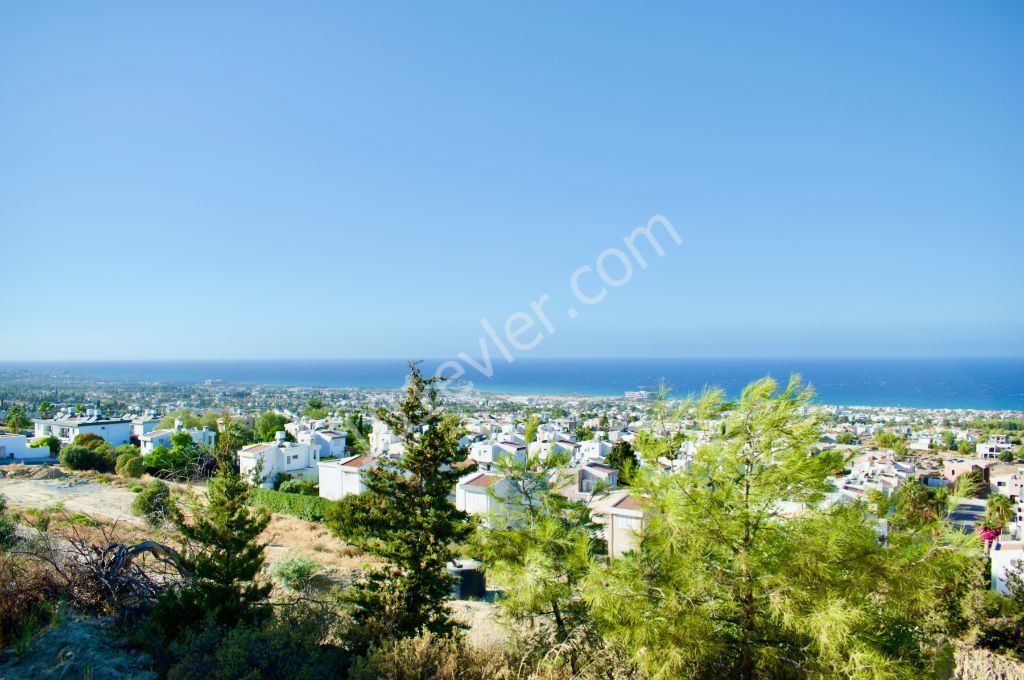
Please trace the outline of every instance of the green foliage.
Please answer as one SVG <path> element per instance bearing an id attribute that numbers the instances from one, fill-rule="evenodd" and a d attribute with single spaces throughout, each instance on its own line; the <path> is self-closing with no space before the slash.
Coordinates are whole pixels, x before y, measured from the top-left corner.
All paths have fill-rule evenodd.
<path id="1" fill-rule="evenodd" d="M 618 478 L 623 485 L 628 485 L 631 478 L 638 465 L 638 459 L 633 447 L 629 442 L 623 440 L 614 443 L 605 461 L 608 465 L 616 469 L 619 473 Z"/>
<path id="2" fill-rule="evenodd" d="M 34 439 L 29 446 L 32 448 L 38 448 L 45 447 L 49 448 L 51 456 L 57 456 L 59 453 L 61 444 L 59 438 L 52 434 L 47 436 Z"/>
<path id="3" fill-rule="evenodd" d="M 688 407 L 694 415 L 717 413 L 722 416 L 722 435 L 700 448 L 687 474 L 666 474 L 655 466 L 646 466 L 633 482 L 646 511 L 640 549 L 591 572 L 586 593 L 599 627 L 610 638 L 627 647 L 644 670 L 658 677 L 914 677 L 928 673 L 944 642 L 964 631 L 963 598 L 979 579 L 978 538 L 958 532 L 941 516 L 920 530 L 895 528 L 880 542 L 876 522 L 864 503 L 822 507 L 823 495 L 831 490 L 830 475 L 845 462 L 837 451 L 814 453 L 819 436 L 818 417 L 810 408 L 811 390 L 794 377 L 781 391 L 773 379 L 763 379 L 748 385 L 735 405 L 724 402 L 721 391 L 709 391 Z"/>
<path id="4" fill-rule="evenodd" d="M 999 455 L 999 460 L 1004 463 L 1012 463 L 1017 458 L 1013 451 L 1009 450 L 1004 450 Z"/>
<path id="5" fill-rule="evenodd" d="M 851 445 L 856 443 L 857 439 L 855 434 L 851 432 L 840 432 L 836 438 L 836 443 L 842 445 Z"/>
<path id="6" fill-rule="evenodd" d="M 966 439 L 962 439 L 959 443 L 957 447 L 958 452 L 963 455 L 973 455 L 976 451 L 976 446 Z"/>
<path id="7" fill-rule="evenodd" d="M 583 441 L 587 441 L 593 438 L 595 432 L 581 425 L 574 429 L 573 433 L 577 441 L 581 442 Z"/>
<path id="8" fill-rule="evenodd" d="M 953 451 L 956 447 L 956 439 L 955 434 L 951 431 L 944 431 L 943 434 L 943 442 L 942 442 L 944 450 L 949 451 Z"/>
<path id="9" fill-rule="evenodd" d="M 84 447 L 94 451 L 98 450 L 105 446 L 109 446 L 105 439 L 93 433 L 83 433 L 78 435 L 77 435 L 71 443 L 75 445 Z"/>
<path id="10" fill-rule="evenodd" d="M 59 460 L 62 465 L 72 470 L 93 470 L 101 472 L 107 472 L 113 469 L 113 465 L 109 458 L 104 455 L 93 450 L 77 444 L 70 444 L 62 449 L 59 456 Z"/>
<path id="11" fill-rule="evenodd" d="M 174 519 L 176 515 L 175 508 L 170 489 L 167 484 L 159 480 L 153 480 L 133 499 L 132 510 L 134 515 L 144 518 L 150 526 L 157 526 Z"/>
<path id="12" fill-rule="evenodd" d="M 301 591 L 305 589 L 321 567 L 316 561 L 305 557 L 296 557 L 281 560 L 275 564 L 271 570 L 272 575 L 287 589 L 295 591 Z"/>
<path id="13" fill-rule="evenodd" d="M 115 466 L 115 473 L 123 477 L 136 478 L 141 477 L 144 472 L 144 465 L 142 457 L 138 454 L 124 453 L 118 456 Z"/>
<path id="14" fill-rule="evenodd" d="M 402 439 L 406 451 L 399 459 L 383 458 L 363 475 L 367 491 L 334 503 L 326 522 L 336 534 L 385 563 L 369 571 L 364 582 L 346 591 L 344 600 L 352 606 L 355 625 L 349 640 L 355 649 L 364 649 L 383 640 L 415 636 L 425 630 L 446 635 L 458 627 L 445 606 L 452 585 L 446 566 L 454 556 L 452 545 L 468 538 L 473 530 L 468 516 L 455 508 L 449 496 L 458 478 L 467 470 L 453 467 L 465 459 L 465 451 L 458 441 L 464 432 L 455 417 L 442 415 L 435 377 L 424 378 L 417 364 L 412 364 L 405 395 L 393 413 L 381 411 L 380 416 Z"/>
<path id="15" fill-rule="evenodd" d="M 528 445 L 535 441 L 540 422 L 540 418 L 534 414 L 527 417 L 524 428 L 524 438 L 527 445 Z"/>
<path id="16" fill-rule="evenodd" d="M 167 677 L 177 679 L 207 678 L 211 680 L 274 680 L 286 678 L 296 680 L 327 680 L 346 677 L 347 657 L 344 651 L 329 642 L 336 631 L 332 615 L 321 607 L 309 606 L 298 601 L 279 609 L 275 617 L 260 624 L 243 623 L 237 626 L 220 625 L 210 618 L 185 633 L 165 650 L 154 650 L 166 657 Z"/>
<path id="17" fill-rule="evenodd" d="M 997 527 L 1002 528 L 1006 527 L 1009 522 L 1014 519 L 1015 511 L 1015 507 L 1010 498 L 1001 494 L 991 494 L 986 501 L 986 506 L 985 517 Z"/>
<path id="18" fill-rule="evenodd" d="M 318 495 L 318 484 L 310 479 L 286 479 L 278 486 L 278 490 L 286 493 L 299 494 L 314 496 Z"/>
<path id="19" fill-rule="evenodd" d="M 0 494 L 0 548 L 5 548 L 9 547 L 15 542 L 16 536 L 16 525 L 13 518 L 7 512 L 7 498 L 2 494 Z"/>
<path id="20" fill-rule="evenodd" d="M 19 405 L 15 405 L 8 409 L 6 417 L 6 427 L 12 432 L 19 432 L 29 424 L 23 407 Z"/>
<path id="21" fill-rule="evenodd" d="M 897 458 L 901 458 L 907 454 L 907 445 L 905 437 L 888 431 L 879 431 L 874 434 L 874 444 L 880 448 L 892 450 Z"/>
<path id="22" fill-rule="evenodd" d="M 476 546 L 480 556 L 492 574 L 504 587 L 504 595 L 498 603 L 510 619 L 535 625 L 541 622 L 552 626 L 555 643 L 561 643 L 589 622 L 589 609 L 582 596 L 581 586 L 602 543 L 598 538 L 598 526 L 591 521 L 589 505 L 566 498 L 559 490 L 574 482 L 574 475 L 565 471 L 566 458 L 562 455 L 528 456 L 524 463 L 507 456 L 497 464 L 510 490 L 497 511 L 488 516 L 488 525 L 477 532 Z"/>
<path id="23" fill-rule="evenodd" d="M 208 617 L 217 625 L 231 628 L 245 624 L 259 626 L 270 616 L 267 599 L 271 589 L 270 584 L 257 584 L 255 580 L 264 563 L 265 545 L 259 542 L 259 536 L 270 522 L 269 512 L 251 509 L 249 505 L 252 487 L 232 466 L 233 451 L 222 448 L 218 453 L 217 475 L 211 478 L 207 485 L 206 504 L 194 504 L 191 519 L 180 513 L 175 513 L 175 525 L 188 542 L 182 560 L 191 577 L 185 585 L 161 597 L 154 612 L 154 621 L 167 637 L 175 639 L 186 629 L 198 626 Z"/>
<path id="24" fill-rule="evenodd" d="M 318 496 L 300 494 L 261 488 L 253 488 L 249 496 L 249 503 L 253 508 L 296 517 L 310 521 L 324 521 L 329 513 L 331 506 L 331 502 Z"/>
<path id="25" fill-rule="evenodd" d="M 169 429 L 173 428 L 176 420 L 181 420 L 184 428 L 201 428 L 206 427 L 213 431 L 218 431 L 218 414 L 214 412 L 210 411 L 205 412 L 198 416 L 188 409 L 180 409 L 162 417 L 157 426 L 160 429 Z"/>
<path id="26" fill-rule="evenodd" d="M 255 433 L 257 441 L 264 442 L 269 442 L 274 440 L 277 432 L 284 430 L 284 425 L 288 423 L 289 419 L 283 415 L 267 411 L 258 416 L 255 422 Z M 291 440 L 290 434 L 287 439 Z"/>

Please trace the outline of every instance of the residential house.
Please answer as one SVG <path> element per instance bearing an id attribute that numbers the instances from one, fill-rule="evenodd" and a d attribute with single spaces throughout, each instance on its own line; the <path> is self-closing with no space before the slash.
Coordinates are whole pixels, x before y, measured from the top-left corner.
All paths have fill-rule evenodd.
<path id="1" fill-rule="evenodd" d="M 373 457 L 364 455 L 356 455 L 333 460 L 320 460 L 317 465 L 319 473 L 319 495 L 330 500 L 337 500 L 346 496 L 362 493 L 366 490 L 363 474 L 377 459 Z"/>
<path id="2" fill-rule="evenodd" d="M 644 527 L 644 512 L 641 504 L 637 498 L 631 494 L 627 494 L 608 508 L 605 526 L 605 537 L 608 544 L 608 554 L 610 558 L 615 558 L 638 548 L 640 540 Z"/>
<path id="3" fill-rule="evenodd" d="M 346 434 L 335 430 L 321 429 L 314 430 L 308 429 L 299 431 L 295 437 L 297 442 L 317 448 L 319 459 L 345 457 Z"/>
<path id="4" fill-rule="evenodd" d="M 471 515 L 486 515 L 497 510 L 504 503 L 508 501 L 510 483 L 502 476 L 480 471 L 469 474 L 460 479 L 456 486 L 456 507 L 461 510 Z"/>
<path id="5" fill-rule="evenodd" d="M 131 443 L 133 422 L 130 418 L 105 418 L 98 409 L 88 409 L 85 414 L 79 415 L 69 409 L 60 412 L 53 417 L 34 420 L 35 438 L 56 435 L 63 445 L 69 443 L 82 434 L 94 434 L 102 438 L 114 447 Z"/>
<path id="6" fill-rule="evenodd" d="M 989 491 L 1007 496 L 1012 500 L 1016 501 L 1022 498 L 1022 490 L 1024 490 L 1024 465 L 1016 464 L 1004 464 L 1000 463 L 992 466 L 989 470 Z"/>
<path id="7" fill-rule="evenodd" d="M 984 483 L 989 483 L 989 469 L 998 463 L 996 461 L 973 458 L 958 458 L 946 458 L 943 462 L 943 478 L 949 482 L 954 482 L 964 474 L 976 470 L 980 472 Z"/>
<path id="8" fill-rule="evenodd" d="M 0 461 L 13 461 L 17 462 L 46 459 L 50 457 L 50 450 L 47 446 L 31 448 L 25 435 L 0 433 Z"/>
<path id="9" fill-rule="evenodd" d="M 527 446 L 516 443 L 488 440 L 470 444 L 468 458 L 477 463 L 479 469 L 487 471 L 494 469 L 498 461 L 506 457 L 513 456 L 519 464 L 525 463 Z"/>
<path id="10" fill-rule="evenodd" d="M 991 589 L 1005 595 L 1009 595 L 1009 590 L 1007 586 L 1008 574 L 1018 570 L 1024 565 L 1024 543 L 1018 542 L 999 542 L 990 553 L 991 563 Z"/>
<path id="11" fill-rule="evenodd" d="M 144 457 L 160 446 L 172 448 L 172 436 L 179 432 L 187 432 L 197 446 L 211 448 L 215 445 L 217 433 L 205 426 L 201 428 L 184 428 L 181 420 L 176 418 L 173 428 L 153 430 L 146 434 L 139 436 L 140 453 Z"/>
<path id="12" fill-rule="evenodd" d="M 286 441 L 286 432 L 278 431 L 274 442 L 256 444 L 244 447 L 238 453 L 240 471 L 245 476 L 251 475 L 260 467 L 260 485 L 266 488 L 273 488 L 274 482 L 278 474 L 286 474 L 296 478 L 308 479 L 314 481 L 318 481 L 318 459 L 319 449 L 310 445 Z"/>

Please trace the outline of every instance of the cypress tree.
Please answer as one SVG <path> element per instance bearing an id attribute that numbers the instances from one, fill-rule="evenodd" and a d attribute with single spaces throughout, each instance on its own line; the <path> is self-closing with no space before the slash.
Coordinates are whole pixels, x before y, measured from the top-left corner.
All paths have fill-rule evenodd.
<path id="1" fill-rule="evenodd" d="M 394 412 L 381 411 L 379 415 L 401 439 L 405 449 L 400 457 L 381 456 L 364 474 L 365 493 L 344 498 L 332 507 L 326 522 L 336 534 L 385 563 L 369 572 L 364 581 L 349 589 L 343 597 L 351 606 L 355 625 L 349 644 L 358 651 L 384 640 L 415 636 L 424 630 L 445 636 L 458 628 L 446 605 L 452 587 L 446 564 L 454 557 L 453 546 L 469 537 L 473 528 L 467 514 L 455 508 L 450 496 L 459 476 L 473 469 L 454 466 L 467 456 L 459 441 L 463 433 L 457 419 L 442 413 L 436 377 L 424 378 L 417 363 L 410 363 L 410 374 L 405 395 Z"/>

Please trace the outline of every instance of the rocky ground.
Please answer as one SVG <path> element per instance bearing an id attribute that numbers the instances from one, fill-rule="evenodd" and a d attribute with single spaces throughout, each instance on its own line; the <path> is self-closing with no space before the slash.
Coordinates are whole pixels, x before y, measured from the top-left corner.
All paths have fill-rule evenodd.
<path id="1" fill-rule="evenodd" d="M 108 632 L 109 623 L 102 619 L 73 616 L 37 635 L 20 655 L 16 646 L 0 654 L 0 680 L 23 680 L 29 678 L 46 678 L 76 680 L 155 680 L 157 674 L 143 670 L 151 665 L 146 656 L 120 646 Z"/>

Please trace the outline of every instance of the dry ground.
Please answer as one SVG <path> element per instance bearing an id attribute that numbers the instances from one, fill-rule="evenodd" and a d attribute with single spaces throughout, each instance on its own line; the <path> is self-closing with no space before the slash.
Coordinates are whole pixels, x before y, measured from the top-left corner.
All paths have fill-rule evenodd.
<path id="1" fill-rule="evenodd" d="M 131 505 L 136 495 L 127 484 L 145 484 L 149 478 L 128 481 L 106 475 L 109 483 L 97 483 L 95 473 L 74 473 L 60 479 L 36 479 L 32 476 L 58 475 L 56 467 L 48 468 L 45 474 L 38 465 L 21 471 L 14 466 L 0 468 L 6 475 L 0 479 L 0 493 L 6 496 L 11 507 L 19 509 L 43 508 L 60 502 L 68 513 L 80 513 L 91 516 L 108 526 L 112 521 L 121 526 L 119 533 L 133 534 L 138 530 L 139 536 L 118 536 L 123 540 L 139 539 L 145 534 L 164 542 L 175 543 L 174 539 L 161 531 L 150 529 L 131 513 Z M 371 559 L 332 535 L 324 525 L 292 517 L 275 514 L 261 538 L 267 545 L 265 575 L 269 575 L 274 564 L 283 559 L 301 556 L 311 558 L 321 565 L 322 571 L 319 580 L 322 586 L 341 585 L 351 580 L 363 568 L 371 563 Z M 506 631 L 495 619 L 495 607 L 492 603 L 471 601 L 453 601 L 452 606 L 457 618 L 470 626 L 469 637 L 476 645 L 487 646 L 506 639 Z M 203 484 L 172 484 L 171 488 L 177 493 L 202 497 L 206 492 Z"/>
<path id="2" fill-rule="evenodd" d="M 74 478 L 41 480 L 37 479 L 14 479 L 6 477 L 0 479 L 0 494 L 6 496 L 11 507 L 24 509 L 31 508 L 42 508 L 59 503 L 68 511 L 109 518 L 114 520 L 138 523 L 139 519 L 132 515 L 130 508 L 136 494 L 126 488 L 84 481 Z"/>

